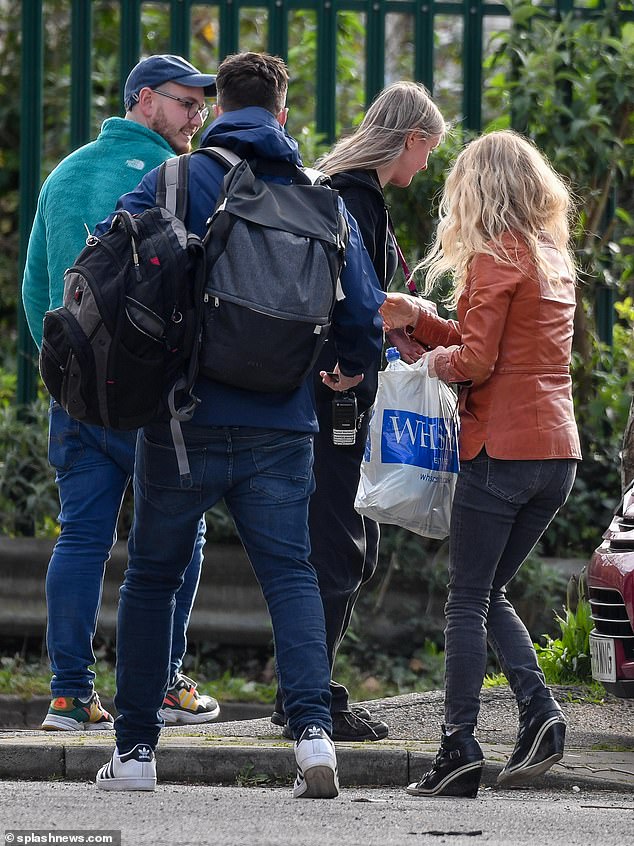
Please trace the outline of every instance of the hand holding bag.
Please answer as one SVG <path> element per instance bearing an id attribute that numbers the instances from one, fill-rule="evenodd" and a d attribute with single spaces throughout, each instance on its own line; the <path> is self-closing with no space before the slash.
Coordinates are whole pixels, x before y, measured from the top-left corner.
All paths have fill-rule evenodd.
<path id="1" fill-rule="evenodd" d="M 412 365 L 400 361 L 380 373 L 377 396 L 370 421 L 359 485 L 354 506 L 359 513 L 381 523 L 395 524 L 423 536 L 442 539 L 449 534 L 452 501 L 459 468 L 458 438 L 459 426 L 456 395 L 450 386 L 428 373 L 427 356 Z"/>

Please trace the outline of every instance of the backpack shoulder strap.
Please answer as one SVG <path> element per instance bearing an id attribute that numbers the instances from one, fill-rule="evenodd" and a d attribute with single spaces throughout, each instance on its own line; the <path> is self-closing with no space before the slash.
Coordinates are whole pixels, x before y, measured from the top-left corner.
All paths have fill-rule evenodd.
<path id="1" fill-rule="evenodd" d="M 190 154 L 184 154 L 169 159 L 162 163 L 158 168 L 156 193 L 155 197 L 156 205 L 164 208 L 183 221 L 187 212 L 188 198 L 188 183 L 189 161 Z"/>
<path id="2" fill-rule="evenodd" d="M 240 157 L 232 151 L 227 148 L 212 146 L 198 148 L 194 153 L 201 153 L 225 165 L 230 169 L 243 160 Z"/>
<path id="3" fill-rule="evenodd" d="M 331 178 L 326 174 L 316 169 L 308 167 L 303 167 L 301 170 L 308 178 L 313 185 L 323 185 L 329 187 L 331 186 Z"/>
<path id="4" fill-rule="evenodd" d="M 317 169 L 304 167 L 298 169 L 296 166 L 286 162 L 267 162 L 262 164 L 262 169 L 266 172 L 275 172 L 279 171 L 281 175 L 296 175 L 298 171 L 304 175 L 312 185 L 322 185 L 330 187 L 331 183 L 330 177 Z M 204 153 L 209 157 L 217 160 L 224 164 L 230 169 L 243 160 L 232 151 L 226 148 L 214 146 L 200 148 L 194 153 Z M 260 160 L 254 160 L 255 164 Z"/>

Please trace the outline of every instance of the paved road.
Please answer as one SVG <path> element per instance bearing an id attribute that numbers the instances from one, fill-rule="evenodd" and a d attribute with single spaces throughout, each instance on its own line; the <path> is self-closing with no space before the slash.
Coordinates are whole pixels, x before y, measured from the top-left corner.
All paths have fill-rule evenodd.
<path id="1" fill-rule="evenodd" d="M 91 783 L 4 782 L 0 782 L 0 844 L 6 830 L 51 830 L 58 836 L 64 831 L 90 833 L 120 831 L 123 846 L 158 844 L 226 846 L 280 846 L 399 846 L 419 844 L 534 846 L 541 843 L 551 846 L 586 846 L 594 843 L 603 846 L 625 846 L 634 840 L 634 795 L 632 791 L 560 790 L 484 790 L 477 799 L 425 799 L 409 796 L 401 789 L 346 789 L 335 800 L 293 800 L 289 787 L 236 787 L 163 785 L 154 793 L 99 793 Z"/>

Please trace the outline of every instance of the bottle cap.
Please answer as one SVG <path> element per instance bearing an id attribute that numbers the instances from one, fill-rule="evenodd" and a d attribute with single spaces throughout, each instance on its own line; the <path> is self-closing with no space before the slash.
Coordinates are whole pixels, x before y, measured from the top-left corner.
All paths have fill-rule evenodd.
<path id="1" fill-rule="evenodd" d="M 389 362 L 395 361 L 400 359 L 400 354 L 398 348 L 394 347 L 386 348 L 386 360 Z"/>

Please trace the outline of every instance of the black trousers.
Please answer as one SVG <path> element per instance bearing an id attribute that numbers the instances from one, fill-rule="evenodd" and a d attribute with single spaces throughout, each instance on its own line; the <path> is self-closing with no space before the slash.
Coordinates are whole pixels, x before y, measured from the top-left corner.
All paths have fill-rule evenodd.
<path id="1" fill-rule="evenodd" d="M 310 560 L 316 570 L 324 609 L 328 652 L 332 673 L 338 648 L 348 628 L 353 610 L 363 584 L 373 576 L 378 562 L 379 524 L 360 515 L 353 509 L 367 434 L 369 413 L 364 413 L 354 446 L 335 446 L 332 441 L 332 403 L 318 401 L 316 406 L 320 429 L 314 440 L 314 469 L 316 488 L 310 499 L 309 516 L 311 555 Z M 345 686 L 331 680 L 332 712 L 347 710 L 349 693 Z M 275 710 L 282 712 L 282 703 L 279 691 Z"/>

